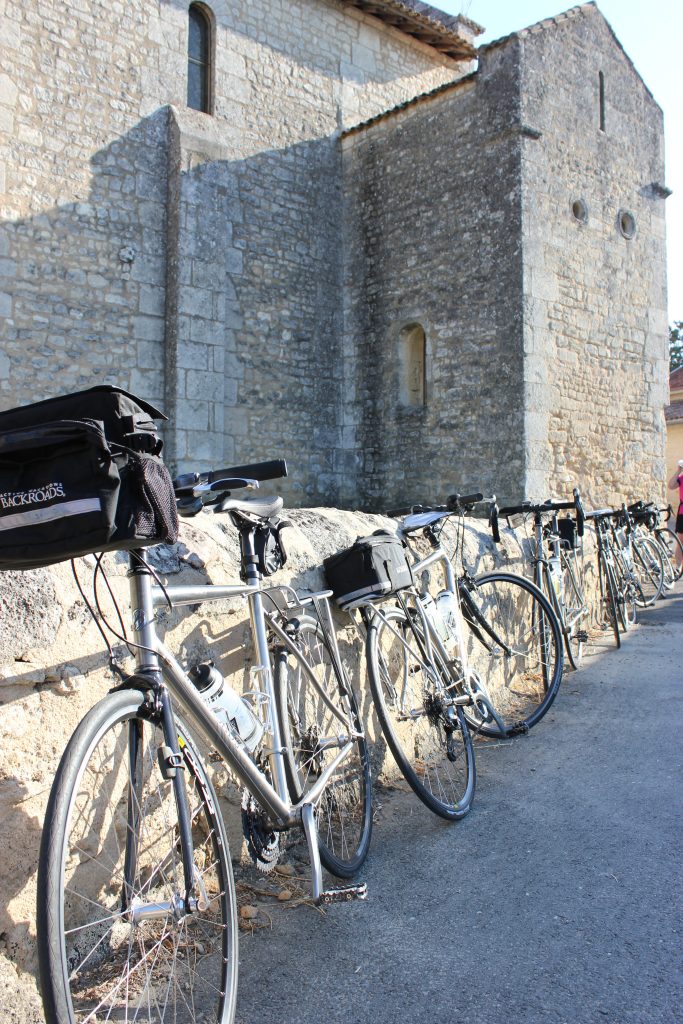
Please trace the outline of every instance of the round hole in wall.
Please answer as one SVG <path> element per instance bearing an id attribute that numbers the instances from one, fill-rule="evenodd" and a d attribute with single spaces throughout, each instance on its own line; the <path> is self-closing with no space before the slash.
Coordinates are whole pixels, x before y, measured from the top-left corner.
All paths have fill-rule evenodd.
<path id="1" fill-rule="evenodd" d="M 619 210 L 617 218 L 619 229 L 624 238 L 629 239 L 634 238 L 636 231 L 636 223 L 634 215 L 626 209 Z"/>
<path id="2" fill-rule="evenodd" d="M 577 221 L 583 224 L 588 223 L 588 209 L 587 205 L 583 199 L 576 199 L 572 205 L 572 214 Z"/>

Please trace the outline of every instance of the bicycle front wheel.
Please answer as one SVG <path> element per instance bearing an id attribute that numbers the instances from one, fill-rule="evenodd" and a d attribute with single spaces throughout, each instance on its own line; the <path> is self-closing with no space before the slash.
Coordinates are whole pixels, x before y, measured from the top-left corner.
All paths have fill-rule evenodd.
<path id="1" fill-rule="evenodd" d="M 620 602 L 615 574 L 611 564 L 607 560 L 605 556 L 601 551 L 598 558 L 600 591 L 600 613 L 601 617 L 600 626 L 605 628 L 611 627 L 617 648 L 621 648 L 621 637 L 619 608 Z"/>
<path id="2" fill-rule="evenodd" d="M 676 533 L 668 527 L 663 527 L 656 530 L 656 538 L 658 543 L 668 554 L 672 569 L 673 581 L 680 580 L 683 575 L 683 544 Z"/>
<path id="3" fill-rule="evenodd" d="M 400 770 L 415 793 L 431 811 L 448 820 L 460 819 L 469 811 L 474 797 L 475 781 L 475 765 L 472 741 L 461 707 L 455 703 L 456 695 L 446 666 L 430 660 L 426 655 L 424 630 L 417 609 L 409 607 L 407 613 L 400 607 L 376 606 L 372 610 L 367 632 L 366 653 L 370 683 L 376 710 L 385 737 Z"/>
<path id="4" fill-rule="evenodd" d="M 535 584 L 523 577 L 501 572 L 491 572 L 477 577 L 469 587 L 464 581 L 461 586 L 462 610 L 469 629 L 465 639 L 470 667 L 481 681 L 494 708 L 509 735 L 527 731 L 545 715 L 557 695 L 563 672 L 564 658 L 561 629 L 556 615 L 548 600 Z M 475 720 L 471 723 L 486 736 L 502 736 L 501 730 L 495 722 Z M 470 709 L 466 709 L 467 718 L 471 715 Z"/>
<path id="5" fill-rule="evenodd" d="M 232 1024 L 237 980 L 237 939 L 235 891 L 226 835 L 213 787 L 188 736 L 179 727 L 180 765 L 185 786 L 194 848 L 195 900 L 187 902 L 175 796 L 162 751 L 165 742 L 162 728 L 141 692 L 125 690 L 112 693 L 91 710 L 74 734 L 62 758 L 50 796 L 42 839 L 38 878 L 38 944 L 41 986 L 47 1024 L 84 1024 L 95 1021 L 124 1020 L 148 1024 L 165 1022 Z"/>
<path id="6" fill-rule="evenodd" d="M 580 557 L 574 552 L 562 552 L 562 563 L 565 627 L 565 646 L 568 659 L 573 669 L 577 670 L 582 660 L 587 633 L 583 624 L 588 612 L 582 581 L 582 577 Z"/>
<path id="7" fill-rule="evenodd" d="M 344 746 L 350 745 L 349 752 L 333 772 L 317 804 L 316 811 L 320 857 L 328 871 L 340 878 L 350 878 L 359 870 L 368 852 L 372 828 L 371 785 L 368 749 L 355 696 L 347 679 L 339 679 L 319 624 L 314 619 L 301 617 L 293 637 L 296 650 L 280 649 L 275 656 L 275 679 L 285 750 L 285 765 L 288 785 L 293 802 L 299 802 L 318 780 Z"/>

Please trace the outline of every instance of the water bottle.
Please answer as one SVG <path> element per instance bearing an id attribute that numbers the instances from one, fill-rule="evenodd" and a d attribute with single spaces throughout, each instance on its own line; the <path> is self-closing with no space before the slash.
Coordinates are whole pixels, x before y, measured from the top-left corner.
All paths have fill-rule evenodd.
<path id="1" fill-rule="evenodd" d="M 551 582 L 555 592 L 559 597 L 562 584 L 562 572 L 561 561 L 559 555 L 552 553 L 548 561 Z"/>
<path id="2" fill-rule="evenodd" d="M 458 634 L 458 608 L 456 596 L 450 591 L 444 590 L 439 593 L 436 598 L 436 608 L 443 625 L 443 630 L 440 634 L 445 643 L 449 646 L 456 641 Z"/>
<path id="3" fill-rule="evenodd" d="M 212 662 L 204 662 L 192 667 L 189 671 L 189 677 L 208 705 L 222 724 L 230 730 L 237 733 L 251 752 L 256 748 L 264 732 L 263 725 L 253 712 L 246 700 L 238 695 L 227 682 Z"/>

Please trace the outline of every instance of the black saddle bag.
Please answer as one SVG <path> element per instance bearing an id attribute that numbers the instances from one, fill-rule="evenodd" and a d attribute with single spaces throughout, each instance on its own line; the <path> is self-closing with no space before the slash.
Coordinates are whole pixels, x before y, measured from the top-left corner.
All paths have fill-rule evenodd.
<path id="1" fill-rule="evenodd" d="M 578 542 L 576 521 L 569 517 L 558 519 L 558 531 L 561 543 L 567 549 L 574 550 L 578 547 Z"/>
<path id="2" fill-rule="evenodd" d="M 93 552 L 141 547 L 177 540 L 178 522 L 172 480 L 160 456 L 162 445 L 155 421 L 167 418 L 154 407 L 120 389 L 105 385 L 0 413 L 0 570 L 36 568 Z"/>
<path id="3" fill-rule="evenodd" d="M 380 531 L 375 534 L 357 540 L 352 547 L 324 560 L 324 569 L 328 585 L 333 591 L 335 599 L 341 607 L 350 608 L 380 597 L 384 597 L 413 585 L 412 573 L 406 559 L 404 547 L 399 538 L 388 532 Z"/>

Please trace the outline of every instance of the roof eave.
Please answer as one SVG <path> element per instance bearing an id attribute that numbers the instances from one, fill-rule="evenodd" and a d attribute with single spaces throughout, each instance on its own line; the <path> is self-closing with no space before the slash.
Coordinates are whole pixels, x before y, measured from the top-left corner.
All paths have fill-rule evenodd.
<path id="1" fill-rule="evenodd" d="M 342 0 L 347 4 L 386 23 L 404 33 L 433 48 L 452 60 L 468 60 L 476 58 L 477 47 L 459 31 L 458 27 L 467 29 L 469 35 L 473 37 L 482 33 L 484 28 L 464 17 L 452 18 L 426 4 L 410 0 Z M 450 25 L 438 20 L 441 15 Z"/>

